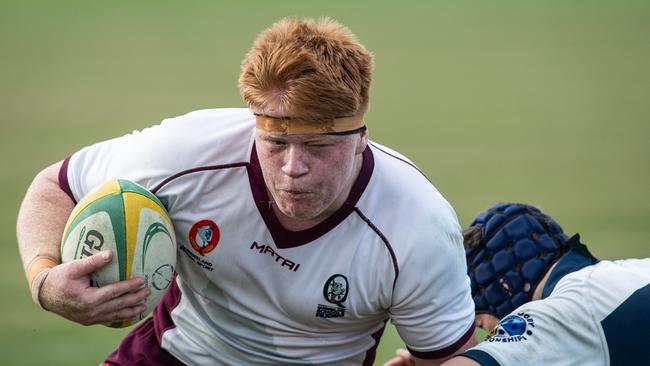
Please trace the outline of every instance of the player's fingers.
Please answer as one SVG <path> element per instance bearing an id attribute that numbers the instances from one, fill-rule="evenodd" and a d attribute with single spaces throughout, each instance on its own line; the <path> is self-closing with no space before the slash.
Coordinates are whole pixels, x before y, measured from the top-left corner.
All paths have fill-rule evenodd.
<path id="1" fill-rule="evenodd" d="M 404 349 L 398 349 L 397 348 L 396 353 L 397 356 L 390 360 L 386 362 L 383 366 L 408 366 L 415 365 L 415 364 L 408 350 Z"/>
<path id="2" fill-rule="evenodd" d="M 139 289 L 144 285 L 144 281 L 142 277 L 136 277 L 128 280 L 120 281 L 115 283 L 102 286 L 96 289 L 95 294 L 97 303 L 103 303 L 107 302 L 112 299 L 117 298 L 123 295 L 128 293 L 135 292 Z"/>
<path id="3" fill-rule="evenodd" d="M 87 276 L 111 262 L 113 254 L 111 251 L 105 250 L 85 258 L 70 262 L 70 266 L 71 270 L 70 274 L 72 278 L 76 278 L 84 276 Z"/>
<path id="4" fill-rule="evenodd" d="M 392 359 L 383 364 L 383 366 L 410 366 L 412 365 L 409 361 L 404 359 L 404 358 L 397 356 L 399 357 L 395 357 Z"/>
<path id="5" fill-rule="evenodd" d="M 95 308 L 96 313 L 110 313 L 117 310 L 138 306 L 143 304 L 148 295 L 150 295 L 150 290 L 147 288 L 142 288 L 136 292 L 128 293 L 122 295 L 118 297 L 114 298 L 102 303 Z"/>
<path id="6" fill-rule="evenodd" d="M 146 306 L 142 304 L 136 306 L 119 309 L 106 314 L 99 322 L 104 324 L 117 323 L 129 321 L 135 322 L 139 317 L 146 309 Z"/>
<path id="7" fill-rule="evenodd" d="M 107 323 L 120 322 L 132 320 L 146 310 L 146 305 L 143 303 L 148 295 L 150 295 L 150 290 L 147 288 L 142 288 L 136 292 L 124 294 L 120 296 L 99 304 L 92 308 L 89 316 L 92 320 L 92 323 Z"/>
<path id="8" fill-rule="evenodd" d="M 396 354 L 400 357 L 402 357 L 408 360 L 412 359 L 411 358 L 411 355 L 409 351 L 405 349 L 401 348 L 396 350 Z"/>

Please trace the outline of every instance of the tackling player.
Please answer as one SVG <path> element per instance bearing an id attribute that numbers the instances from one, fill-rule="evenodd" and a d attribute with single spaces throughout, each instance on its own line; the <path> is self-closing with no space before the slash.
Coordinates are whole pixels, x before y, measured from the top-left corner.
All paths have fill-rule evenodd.
<path id="1" fill-rule="evenodd" d="M 556 222 L 533 206 L 522 204 L 497 204 L 477 217 L 465 234 L 469 272 L 472 282 L 472 291 L 477 313 L 476 324 L 490 332 L 486 340 L 477 346 L 443 364 L 448 366 L 495 365 L 645 365 L 650 359 L 650 318 L 647 313 L 650 302 L 650 259 L 632 259 L 612 261 L 599 261 L 590 254 L 578 235 L 568 238 Z M 389 365 L 405 365 L 409 363 L 407 351 L 401 350 Z"/>
<path id="2" fill-rule="evenodd" d="M 59 242 L 64 223 L 75 203 L 96 186 L 111 178 L 133 179 L 156 194 L 166 206 L 175 225 L 179 247 L 177 276 L 151 318 L 135 328 L 106 360 L 106 364 L 150 364 L 271 365 L 304 364 L 371 365 L 386 322 L 390 319 L 420 364 L 435 364 L 474 345 L 474 311 L 466 269 L 461 232 L 453 208 L 407 158 L 369 139 L 364 116 L 368 108 L 373 57 L 347 28 L 331 20 L 282 19 L 261 34 L 243 61 L 239 90 L 250 108 L 202 110 L 164 121 L 159 125 L 84 148 L 41 172 L 29 189 L 19 214 L 18 239 L 35 303 L 82 325 L 129 320 L 142 311 L 146 290 L 138 290 L 143 279 L 134 279 L 96 289 L 88 287 L 88 274 L 110 261 L 110 253 L 59 265 Z"/>

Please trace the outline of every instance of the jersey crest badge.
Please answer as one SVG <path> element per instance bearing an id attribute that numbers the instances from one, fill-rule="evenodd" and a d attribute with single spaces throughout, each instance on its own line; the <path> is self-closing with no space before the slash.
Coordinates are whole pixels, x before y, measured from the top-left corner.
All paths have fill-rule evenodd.
<path id="1" fill-rule="evenodd" d="M 347 278 L 341 274 L 333 274 L 326 282 L 323 289 L 323 294 L 324 298 L 327 302 L 336 306 L 332 306 L 319 304 L 317 308 L 316 316 L 323 318 L 332 318 L 343 317 L 345 314 L 345 307 L 343 304 L 347 299 L 349 288 L 349 284 Z"/>
<path id="2" fill-rule="evenodd" d="M 216 223 L 210 220 L 202 220 L 195 223 L 190 230 L 189 235 L 189 241 L 196 252 L 203 256 L 212 251 L 217 245 L 220 239 L 220 231 Z"/>
<path id="3" fill-rule="evenodd" d="M 501 320 L 499 324 L 488 334 L 487 341 L 492 342 L 518 342 L 527 340 L 533 333 L 532 329 L 536 326 L 532 316 L 524 312 L 519 313 L 507 316 Z"/>

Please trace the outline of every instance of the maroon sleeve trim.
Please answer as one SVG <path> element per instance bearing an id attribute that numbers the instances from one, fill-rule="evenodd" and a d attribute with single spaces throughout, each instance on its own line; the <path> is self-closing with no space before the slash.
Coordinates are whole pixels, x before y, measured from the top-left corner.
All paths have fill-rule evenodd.
<path id="1" fill-rule="evenodd" d="M 441 349 L 433 351 L 427 352 L 421 352 L 415 351 L 407 347 L 410 353 L 414 356 L 418 358 L 425 359 L 437 359 L 447 357 L 453 354 L 461 348 L 474 334 L 474 324 L 472 324 L 465 334 L 457 341 L 451 345 Z"/>
<path id="2" fill-rule="evenodd" d="M 77 202 L 71 190 L 68 179 L 68 167 L 71 156 L 72 155 L 68 155 L 64 160 L 59 171 L 58 176 L 58 180 L 59 186 L 72 200 L 76 204 Z"/>

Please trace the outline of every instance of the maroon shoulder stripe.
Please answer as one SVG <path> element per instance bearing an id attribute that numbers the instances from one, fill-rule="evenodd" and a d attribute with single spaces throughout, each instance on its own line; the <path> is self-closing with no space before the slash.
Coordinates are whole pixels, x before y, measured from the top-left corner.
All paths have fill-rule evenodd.
<path id="1" fill-rule="evenodd" d="M 164 186 L 173 180 L 185 175 L 186 175 L 202 171 L 216 170 L 247 166 L 249 164 L 246 162 L 239 162 L 235 163 L 226 164 L 218 165 L 197 167 L 185 170 L 173 175 L 166 178 L 160 183 L 150 190 L 154 194 Z"/>
<path id="2" fill-rule="evenodd" d="M 392 154 L 382 149 L 376 145 L 370 142 L 368 143 L 374 148 L 393 158 L 403 162 L 416 170 L 426 179 L 430 182 L 431 182 L 427 176 L 418 167 L 412 163 L 402 158 Z"/>

